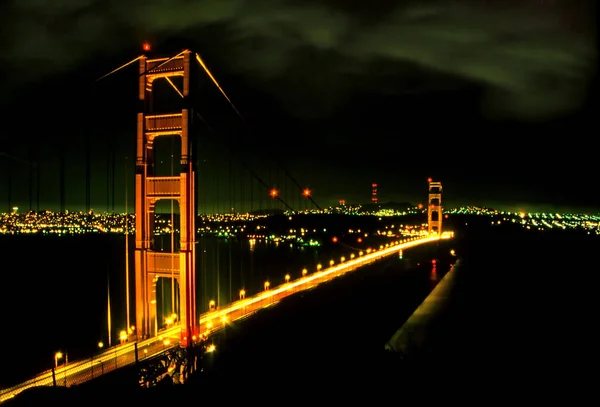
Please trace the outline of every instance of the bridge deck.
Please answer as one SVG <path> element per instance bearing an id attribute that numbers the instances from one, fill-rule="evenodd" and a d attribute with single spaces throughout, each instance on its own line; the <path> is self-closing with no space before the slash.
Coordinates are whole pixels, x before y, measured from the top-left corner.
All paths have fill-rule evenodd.
<path id="1" fill-rule="evenodd" d="M 266 307 L 273 305 L 284 298 L 304 290 L 308 289 L 386 257 L 397 253 L 398 251 L 452 237 L 450 233 L 439 235 L 409 238 L 395 242 L 386 247 L 316 272 L 230 304 L 224 308 L 202 314 L 199 321 L 201 332 L 209 335 L 221 329 L 227 324 L 249 316 Z M 110 348 L 98 355 L 88 359 L 73 362 L 55 369 L 55 379 L 58 386 L 68 386 L 80 384 L 135 362 L 135 342 L 128 342 Z M 153 357 L 169 348 L 179 344 L 180 336 L 180 326 L 175 326 L 159 332 L 158 336 L 137 342 L 139 360 Z M 28 388 L 43 386 L 53 386 L 52 370 L 48 370 L 25 382 L 0 391 L 0 403 L 9 399 Z"/>

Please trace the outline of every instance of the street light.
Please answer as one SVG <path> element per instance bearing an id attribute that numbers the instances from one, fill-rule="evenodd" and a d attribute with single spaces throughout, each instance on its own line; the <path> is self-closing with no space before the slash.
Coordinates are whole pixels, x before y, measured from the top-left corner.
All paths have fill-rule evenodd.
<path id="1" fill-rule="evenodd" d="M 246 291 L 243 289 L 242 288 L 239 292 L 239 296 L 240 300 L 244 299 L 246 294 Z"/>
<path id="2" fill-rule="evenodd" d="M 128 336 L 126 331 L 125 330 L 121 330 L 123 331 L 120 331 L 119 338 L 121 342 L 122 343 L 123 343 L 127 340 Z"/>
<path id="3" fill-rule="evenodd" d="M 104 347 L 104 343 L 101 341 L 99 341 L 98 344 L 97 343 L 99 349 L 102 349 Z"/>
<path id="4" fill-rule="evenodd" d="M 287 275 L 286 273 L 285 278 L 286 283 L 289 283 L 290 279 L 290 275 L 288 273 Z"/>
<path id="5" fill-rule="evenodd" d="M 55 368 L 57 368 L 58 364 L 58 360 L 62 358 L 63 356 L 62 352 L 58 351 L 60 352 L 56 352 L 55 355 L 54 360 L 55 358 Z"/>
<path id="6" fill-rule="evenodd" d="M 214 300 L 210 300 L 209 305 L 209 311 L 214 311 L 216 307 L 216 304 Z"/>
<path id="7" fill-rule="evenodd" d="M 331 268 L 333 266 L 335 262 L 333 261 L 335 260 L 330 260 L 329 264 Z"/>
<path id="8" fill-rule="evenodd" d="M 268 290 L 270 286 L 270 282 L 269 281 L 265 281 L 264 286 L 264 290 L 266 291 Z"/>
<path id="9" fill-rule="evenodd" d="M 308 271 L 305 267 L 302 271 L 302 276 L 305 277 L 307 275 Z"/>

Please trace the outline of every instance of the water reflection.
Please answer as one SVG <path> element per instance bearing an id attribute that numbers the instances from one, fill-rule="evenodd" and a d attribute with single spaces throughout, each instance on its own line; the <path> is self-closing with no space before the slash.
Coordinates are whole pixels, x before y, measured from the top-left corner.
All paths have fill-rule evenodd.
<path id="1" fill-rule="evenodd" d="M 430 273 L 430 280 L 433 282 L 437 282 L 438 278 L 437 273 L 437 261 L 438 260 L 434 259 L 431 261 L 432 267 Z"/>

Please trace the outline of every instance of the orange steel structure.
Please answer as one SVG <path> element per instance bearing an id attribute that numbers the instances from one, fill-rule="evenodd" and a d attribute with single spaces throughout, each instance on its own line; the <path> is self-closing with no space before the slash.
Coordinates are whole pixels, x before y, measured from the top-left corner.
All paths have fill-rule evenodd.
<path id="1" fill-rule="evenodd" d="M 190 98 L 190 64 L 192 53 L 186 50 L 170 58 L 148 59 L 143 55 L 139 61 L 139 98 L 142 103 L 142 110 L 138 115 L 136 170 L 135 294 L 136 300 L 136 332 L 139 339 L 155 336 L 158 330 L 156 284 L 159 277 L 170 278 L 175 277 L 179 285 L 179 321 L 181 325 L 181 346 L 187 346 L 197 333 L 196 290 L 196 194 L 195 141 L 190 132 L 191 119 Z M 177 201 L 179 206 L 180 225 L 179 229 L 180 239 L 179 252 L 172 253 L 154 251 L 154 233 L 155 203 L 162 199 Z M 176 176 L 155 176 L 153 141 L 160 136 L 177 136 L 181 138 L 181 149 L 180 174 Z M 184 108 L 180 111 L 168 114 L 154 112 L 153 99 L 153 82 L 158 79 L 165 79 L 182 98 Z M 183 84 L 176 86 L 175 78 Z"/>
<path id="2" fill-rule="evenodd" d="M 429 187 L 428 212 L 428 234 L 436 233 L 441 234 L 442 232 L 442 206 L 441 202 L 442 194 L 442 186 L 441 182 L 435 182 L 430 178 L 428 179 Z"/>

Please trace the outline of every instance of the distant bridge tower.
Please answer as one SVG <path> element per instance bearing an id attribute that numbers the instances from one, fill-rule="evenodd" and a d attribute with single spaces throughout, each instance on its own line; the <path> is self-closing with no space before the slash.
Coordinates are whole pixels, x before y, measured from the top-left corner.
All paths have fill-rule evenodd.
<path id="1" fill-rule="evenodd" d="M 442 186 L 441 182 L 434 182 L 430 177 L 428 180 L 429 187 L 428 210 L 428 234 L 436 233 L 441 234 L 442 232 L 442 205 L 441 201 L 442 195 Z"/>
<path id="2" fill-rule="evenodd" d="M 374 183 L 372 185 L 372 202 L 373 204 L 377 204 L 378 202 L 378 195 L 377 197 L 378 189 L 378 184 Z"/>
<path id="3" fill-rule="evenodd" d="M 158 330 L 156 284 L 159 277 L 170 278 L 175 277 L 179 286 L 179 320 L 181 327 L 181 345 L 186 347 L 197 333 L 196 292 L 196 194 L 195 141 L 190 132 L 191 117 L 190 102 L 190 64 L 191 52 L 187 50 L 171 58 L 147 59 L 144 55 L 139 61 L 139 98 L 142 103 L 141 111 L 138 115 L 136 170 L 135 265 L 136 331 L 139 339 L 155 336 Z M 178 202 L 180 219 L 179 232 L 180 241 L 179 252 L 174 253 L 154 251 L 154 236 L 155 204 L 160 199 L 173 200 Z M 179 176 L 159 176 L 155 175 L 154 140 L 162 136 L 176 136 L 181 138 L 181 156 Z M 153 99 L 153 81 L 162 78 L 167 81 L 183 99 L 183 110 L 167 114 L 154 112 Z"/>

